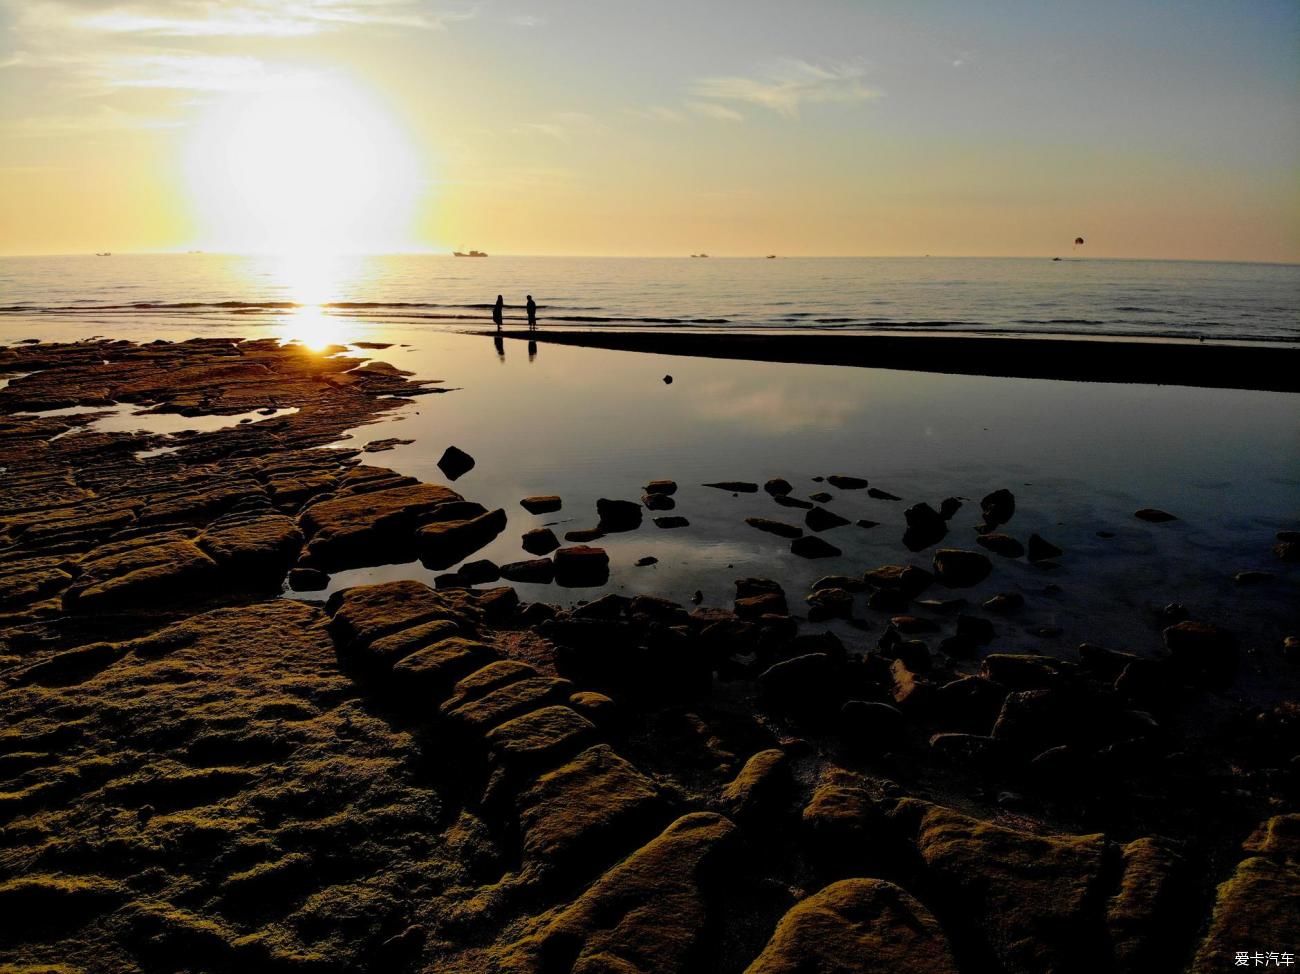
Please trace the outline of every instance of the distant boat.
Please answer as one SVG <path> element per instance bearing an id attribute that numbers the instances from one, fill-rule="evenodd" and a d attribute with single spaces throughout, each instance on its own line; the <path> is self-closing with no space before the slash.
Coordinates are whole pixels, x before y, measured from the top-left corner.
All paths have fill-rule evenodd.
<path id="1" fill-rule="evenodd" d="M 691 258 L 706 258 L 710 256 L 706 253 L 690 254 Z"/>
<path id="2" fill-rule="evenodd" d="M 456 257 L 485 257 L 490 256 L 485 252 L 475 250 L 471 250 L 467 252 L 455 251 L 453 255 Z"/>
<path id="3" fill-rule="evenodd" d="M 101 256 L 103 257 L 112 256 L 111 252 L 96 252 L 95 256 Z"/>
<path id="4" fill-rule="evenodd" d="M 776 259 L 777 255 L 773 254 L 768 254 L 765 259 Z"/>

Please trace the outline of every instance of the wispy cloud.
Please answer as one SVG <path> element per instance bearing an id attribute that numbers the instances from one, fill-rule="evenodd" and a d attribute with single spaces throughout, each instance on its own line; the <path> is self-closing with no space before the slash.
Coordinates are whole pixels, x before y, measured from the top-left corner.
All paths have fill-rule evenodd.
<path id="1" fill-rule="evenodd" d="M 576 130 L 591 128 L 595 120 L 586 113 L 570 111 L 552 113 L 544 119 L 529 121 L 518 126 L 513 130 L 518 134 L 534 133 L 543 135 L 558 141 L 567 142 Z"/>
<path id="2" fill-rule="evenodd" d="M 536 15 L 528 14 L 520 14 L 507 17 L 507 23 L 513 26 L 523 28 L 532 28 L 544 25 L 546 22 L 545 18 Z"/>
<path id="3" fill-rule="evenodd" d="M 729 122 L 739 122 L 744 120 L 744 115 L 736 110 L 716 102 L 694 101 L 686 102 L 686 108 L 693 113 L 702 117 Z"/>
<path id="4" fill-rule="evenodd" d="M 879 92 L 867 86 L 864 80 L 865 69 L 860 63 L 820 65 L 797 59 L 785 59 L 760 77 L 726 76 L 699 79 L 692 87 L 693 96 L 711 102 L 736 102 L 755 105 L 789 118 L 798 117 L 801 107 L 807 104 L 863 102 L 879 96 Z"/>
<path id="5" fill-rule="evenodd" d="M 115 34 L 162 37 L 296 37 L 360 26 L 383 26 L 435 30 L 474 16 L 477 8 L 469 7 L 457 10 L 434 10 L 415 0 L 296 0 L 287 3 L 274 0 L 154 0 L 98 3 L 94 0 L 88 3 L 50 2 L 33 4 L 26 16 L 52 26 L 57 25 Z"/>

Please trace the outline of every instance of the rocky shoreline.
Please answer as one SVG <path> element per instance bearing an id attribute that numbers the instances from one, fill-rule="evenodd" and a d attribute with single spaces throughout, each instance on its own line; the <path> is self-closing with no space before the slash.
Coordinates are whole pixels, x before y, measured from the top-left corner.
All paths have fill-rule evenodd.
<path id="1" fill-rule="evenodd" d="M 961 593 L 998 569 L 997 558 L 1068 558 L 1046 538 L 1013 538 L 1014 497 L 1005 490 L 984 497 L 978 551 L 945 541 L 949 505 L 911 504 L 899 562 L 826 577 L 802 594 L 764 578 L 739 578 L 730 610 L 612 594 L 572 605 L 522 601 L 501 579 L 567 584 L 569 602 L 610 575 L 599 536 L 672 518 L 674 484 L 656 480 L 638 501 L 602 501 L 588 530 L 524 534 L 525 560 L 501 566 L 474 557 L 512 515 L 365 461 L 366 452 L 330 445 L 414 396 L 442 391 L 381 362 L 265 341 L 207 339 L 187 342 L 24 344 L 0 352 L 0 598 L 0 962 L 15 971 L 356 971 L 549 972 L 1220 971 L 1241 952 L 1295 952 L 1300 919 L 1300 705 L 1248 705 L 1229 691 L 1252 647 L 1181 607 L 1170 607 L 1160 656 L 1140 657 L 1092 643 L 1054 656 L 999 652 L 1000 621 L 1020 610 L 1011 591 L 972 607 Z M 714 484 L 724 491 L 767 491 L 780 513 L 750 526 L 817 557 L 838 514 L 773 482 Z M 241 417 L 235 426 L 174 436 L 95 431 L 96 412 L 125 402 L 161 414 Z M 353 587 L 316 602 L 279 598 L 285 584 L 310 593 L 337 570 L 416 558 L 439 575 L 436 588 L 411 580 Z M 863 654 L 817 624 L 863 613 L 872 646 Z M 1278 538 L 1278 562 L 1289 565 L 1296 539 Z M 525 510 L 554 511 L 557 498 L 535 497 Z M 836 489 L 874 489 L 845 474 Z M 447 455 L 448 478 L 471 457 Z M 1263 650 L 1296 660 L 1292 644 Z"/>

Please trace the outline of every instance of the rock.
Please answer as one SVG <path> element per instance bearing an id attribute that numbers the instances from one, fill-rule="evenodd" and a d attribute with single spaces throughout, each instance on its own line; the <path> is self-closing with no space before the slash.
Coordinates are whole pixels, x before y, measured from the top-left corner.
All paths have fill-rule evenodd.
<path id="1" fill-rule="evenodd" d="M 936 576 L 941 583 L 949 587 L 967 587 L 975 585 L 987 578 L 993 567 L 987 556 L 967 550 L 946 548 L 937 551 L 934 556 L 933 565 Z"/>
<path id="2" fill-rule="evenodd" d="M 1029 561 L 1034 562 L 1043 561 L 1061 556 L 1064 552 L 1060 548 L 1052 544 L 1035 533 L 1030 535 L 1027 544 L 1027 557 Z"/>
<path id="3" fill-rule="evenodd" d="M 474 468 L 475 462 L 472 456 L 454 446 L 448 446 L 437 463 L 438 468 L 451 480 L 455 481 Z"/>
<path id="4" fill-rule="evenodd" d="M 1273 856 L 1255 855 L 1241 861 L 1230 878 L 1219 886 L 1209 929 L 1197 949 L 1190 968 L 1191 974 L 1212 974 L 1233 968 L 1239 951 L 1271 951 L 1274 945 L 1288 944 L 1283 949 L 1291 951 L 1297 919 L 1300 914 L 1300 863 L 1294 855 L 1277 854 Z"/>
<path id="5" fill-rule="evenodd" d="M 910 598 L 914 598 L 927 588 L 934 580 L 934 575 L 915 566 L 907 565 L 885 565 L 864 572 L 863 578 L 865 583 L 878 589 L 895 589 L 905 594 Z"/>
<path id="6" fill-rule="evenodd" d="M 846 525 L 851 521 L 821 507 L 814 507 L 805 514 L 805 522 L 810 529 L 819 532 Z"/>
<path id="7" fill-rule="evenodd" d="M 670 374 L 665 374 L 662 380 L 664 384 L 669 385 L 673 383 L 673 376 Z"/>
<path id="8" fill-rule="evenodd" d="M 887 612 L 893 614 L 907 610 L 910 600 L 906 592 L 900 589 L 882 588 L 871 592 L 867 600 L 867 607 L 876 611 Z"/>
<path id="9" fill-rule="evenodd" d="M 940 627 L 933 620 L 909 615 L 899 615 L 891 618 L 890 622 L 893 629 L 900 633 L 907 634 L 916 634 L 936 632 Z"/>
<path id="10" fill-rule="evenodd" d="M 852 593 L 842 589 L 825 588 L 814 590 L 805 598 L 809 606 L 808 616 L 809 622 L 818 622 L 833 618 L 848 618 L 852 616 L 854 602 Z"/>
<path id="11" fill-rule="evenodd" d="M 981 501 L 981 512 L 984 522 L 990 529 L 1007 522 L 1013 517 L 1015 510 L 1015 499 L 1013 493 L 1006 489 L 998 489 L 986 495 Z"/>
<path id="12" fill-rule="evenodd" d="M 999 593 L 983 603 L 983 608 L 988 611 L 1003 614 L 1013 612 L 1024 607 L 1024 597 L 1019 593 L 1007 592 Z"/>
<path id="13" fill-rule="evenodd" d="M 813 583 L 811 587 L 813 591 L 829 588 L 836 588 L 851 592 L 859 592 L 865 590 L 865 582 L 861 578 L 843 575 L 830 575 L 824 576 Z"/>
<path id="14" fill-rule="evenodd" d="M 1185 864 L 1174 843 L 1157 837 L 1143 837 L 1128 843 L 1122 851 L 1123 870 L 1119 889 L 1109 900 L 1106 913 L 1106 927 L 1118 971 L 1124 974 L 1136 974 L 1159 967 L 1163 959 L 1172 955 L 1183 935 L 1181 913 L 1187 904 L 1186 883 L 1188 878 Z"/>
<path id="15" fill-rule="evenodd" d="M 501 577 L 500 570 L 496 564 L 487 558 L 465 563 L 456 571 L 468 585 L 488 583 L 496 581 Z"/>
<path id="16" fill-rule="evenodd" d="M 1015 689 L 1042 689 L 1056 686 L 1060 681 L 1062 665 L 1056 660 L 1047 656 L 995 653 L 985 657 L 981 664 L 981 675 L 1002 685 Z"/>
<path id="17" fill-rule="evenodd" d="M 813 559 L 831 557 L 836 557 L 842 554 L 841 550 L 817 536 L 805 536 L 791 541 L 791 552 L 797 556 Z"/>
<path id="18" fill-rule="evenodd" d="M 1279 559 L 1285 562 L 1291 563 L 1300 561 L 1300 542 L 1290 541 L 1284 541 L 1277 544 L 1273 547 L 1273 553 Z"/>
<path id="19" fill-rule="evenodd" d="M 816 787 L 801 816 L 801 824 L 811 851 L 816 858 L 841 868 L 847 863 L 855 868 L 865 866 L 870 857 L 871 834 L 877 818 L 874 803 L 862 777 L 834 768 Z"/>
<path id="20" fill-rule="evenodd" d="M 853 490 L 864 489 L 868 487 L 868 481 L 864 478 L 845 475 L 831 475 L 826 478 L 826 482 L 839 489 L 846 490 Z"/>
<path id="21" fill-rule="evenodd" d="M 615 723 L 618 709 L 617 705 L 609 696 L 593 691 L 580 691 L 570 696 L 568 702 L 571 707 L 598 726 L 607 727 Z"/>
<path id="22" fill-rule="evenodd" d="M 770 822 L 780 817 L 787 807 L 793 787 L 793 781 L 785 754 L 779 748 L 761 751 L 749 758 L 736 778 L 721 792 L 720 805 L 736 821 L 744 825 Z"/>
<path id="23" fill-rule="evenodd" d="M 548 558 L 540 558 L 505 564 L 499 567 L 500 577 L 513 582 L 524 582 L 542 584 L 548 584 L 554 579 L 556 568 L 554 562 Z"/>
<path id="24" fill-rule="evenodd" d="M 576 607 L 571 613 L 575 618 L 611 620 L 625 616 L 629 613 L 631 601 L 628 597 L 615 593 L 610 593 Z"/>
<path id="25" fill-rule="evenodd" d="M 756 493 L 759 489 L 756 483 L 733 481 L 724 481 L 722 482 L 707 483 L 702 486 L 710 487 L 735 493 Z"/>
<path id="26" fill-rule="evenodd" d="M 1135 512 L 1135 517 L 1148 522 L 1157 523 L 1161 523 L 1179 519 L 1176 516 L 1161 510 L 1152 508 L 1144 508 Z"/>
<path id="27" fill-rule="evenodd" d="M 494 759 L 511 766 L 539 767 L 555 760 L 560 754 L 572 753 L 596 735 L 595 725 L 568 706 L 558 704 L 542 708 L 504 722 L 490 731 L 486 739 Z"/>
<path id="28" fill-rule="evenodd" d="M 989 533 L 981 535 L 976 538 L 977 543 L 983 547 L 1005 557 L 1016 558 L 1025 555 L 1025 548 L 1018 540 L 1008 535 L 1000 533 Z"/>
<path id="29" fill-rule="evenodd" d="M 79 575 L 61 596 L 66 611 L 87 612 L 105 612 L 157 604 L 159 600 L 177 602 L 203 596 L 206 589 L 221 575 L 217 563 L 189 539 L 178 533 L 168 533 L 160 535 L 148 535 L 127 541 L 104 544 L 82 558 L 78 564 Z"/>
<path id="30" fill-rule="evenodd" d="M 290 588 L 295 591 L 318 591 L 326 589 L 330 583 L 330 576 L 317 568 L 295 567 L 290 570 L 288 577 Z"/>
<path id="31" fill-rule="evenodd" d="M 1234 576 L 1234 583 L 1240 586 L 1254 585 L 1266 583 L 1273 580 L 1276 576 L 1272 572 L 1256 570 L 1247 570 L 1237 572 Z"/>
<path id="32" fill-rule="evenodd" d="M 967 676 L 946 683 L 936 689 L 934 711 L 938 724 L 948 730 L 957 730 L 977 734 L 986 735 L 990 733 L 1001 710 L 1006 693 L 1005 687 L 983 677 Z"/>
<path id="33" fill-rule="evenodd" d="M 948 497 L 943 500 L 940 505 L 939 514 L 945 521 L 950 520 L 961 507 L 963 503 L 958 498 L 952 497 Z"/>
<path id="34" fill-rule="evenodd" d="M 957 974 L 958 969 L 944 933 L 936 919 L 922 904 L 895 884 L 879 879 L 854 878 L 838 881 L 796 905 L 782 919 L 761 955 L 747 969 L 746 974 L 893 974 L 899 970 L 927 974 Z"/>
<path id="35" fill-rule="evenodd" d="M 551 528 L 542 527 L 529 530 L 523 534 L 521 541 L 522 548 L 529 553 L 540 556 L 549 554 L 561 545 L 559 541 Z"/>
<path id="36" fill-rule="evenodd" d="M 823 653 L 812 653 L 776 663 L 760 674 L 758 681 L 760 692 L 766 704 L 774 709 L 812 715 L 822 711 L 827 701 L 836 698 L 839 689 L 836 683 L 836 666 L 831 657 Z"/>
<path id="37" fill-rule="evenodd" d="M 788 609 L 786 600 L 783 594 L 778 592 L 766 592 L 742 597 L 738 596 L 734 604 L 734 610 L 737 617 L 744 619 L 758 619 L 764 615 L 788 615 Z"/>
<path id="38" fill-rule="evenodd" d="M 765 492 L 774 497 L 785 496 L 792 492 L 792 485 L 787 481 L 781 478 L 774 478 L 769 480 L 764 484 L 763 488 Z"/>
<path id="39" fill-rule="evenodd" d="M 476 592 L 476 604 L 487 621 L 497 621 L 505 619 L 519 611 L 520 604 L 517 592 L 510 586 L 501 586 Z"/>
<path id="40" fill-rule="evenodd" d="M 812 502 L 786 495 L 774 495 L 773 499 L 776 503 L 786 507 L 805 510 L 809 510 L 814 506 Z"/>
<path id="41" fill-rule="evenodd" d="M 673 498 L 665 493 L 648 493 L 642 496 L 641 502 L 644 507 L 649 510 L 670 510 L 675 508 L 675 502 Z"/>
<path id="42" fill-rule="evenodd" d="M 652 566 L 658 563 L 658 559 L 653 556 L 644 556 L 637 559 L 633 566 L 638 567 L 647 567 Z"/>
<path id="43" fill-rule="evenodd" d="M 825 491 L 821 491 L 809 495 L 810 500 L 814 501 L 820 504 L 829 502 L 833 499 L 833 495 Z"/>
<path id="44" fill-rule="evenodd" d="M 881 640 L 881 650 L 883 658 L 901 661 L 907 669 L 913 673 L 926 673 L 932 668 L 932 662 L 928 648 L 924 642 L 919 640 L 904 640 L 897 637 L 897 630 L 891 628 L 887 631 L 886 636 L 894 635 L 894 641 L 887 642 L 884 636 Z"/>
<path id="45" fill-rule="evenodd" d="M 860 752 L 880 754 L 891 750 L 900 743 L 904 732 L 905 722 L 902 711 L 886 703 L 860 700 L 849 700 L 840 709 L 840 733 L 846 744 Z"/>
<path id="46" fill-rule="evenodd" d="M 929 505 L 923 502 L 910 507 L 904 512 L 907 525 L 903 540 L 906 547 L 913 551 L 917 551 L 935 544 L 947 534 L 947 520 Z"/>
<path id="47" fill-rule="evenodd" d="M 524 859 L 529 865 L 545 870 L 589 870 L 620 855 L 646 836 L 662 820 L 664 805 L 653 782 L 605 744 L 596 744 L 581 753 L 569 763 L 544 774 L 517 798 Z"/>
<path id="48" fill-rule="evenodd" d="M 523 498 L 520 502 L 521 506 L 529 513 L 537 515 L 559 511 L 563 505 L 560 497 L 555 495 L 537 495 Z"/>
<path id="49" fill-rule="evenodd" d="M 782 522 L 760 517 L 750 517 L 745 519 L 745 523 L 759 530 L 787 538 L 796 538 L 803 535 L 803 530 L 799 527 Z"/>
<path id="50" fill-rule="evenodd" d="M 559 549 L 553 555 L 556 582 L 562 586 L 577 587 L 588 587 L 602 584 L 609 579 L 609 561 L 607 553 L 601 548 L 585 546 L 573 546 Z"/>
<path id="51" fill-rule="evenodd" d="M 447 487 L 416 483 L 398 486 L 388 489 L 339 496 L 312 504 L 299 516 L 299 527 L 308 540 L 308 551 L 324 568 L 334 564 L 343 567 L 380 563 L 393 553 L 400 557 L 404 550 L 414 550 L 413 534 L 420 525 L 431 518 L 440 506 L 463 499 Z"/>
<path id="52" fill-rule="evenodd" d="M 901 497 L 877 488 L 870 488 L 867 495 L 874 499 L 890 501 L 900 501 Z"/>
<path id="53" fill-rule="evenodd" d="M 564 536 L 564 540 L 575 543 L 584 544 L 602 538 L 605 534 L 598 528 L 593 528 L 589 529 L 578 529 L 567 531 Z"/>
<path id="54" fill-rule="evenodd" d="M 416 540 L 422 562 L 434 569 L 448 568 L 489 543 L 506 528 L 507 519 L 504 509 L 498 509 L 470 519 L 426 524 L 416 532 Z"/>
<path id="55" fill-rule="evenodd" d="M 687 518 L 680 516 L 665 516 L 652 519 L 656 526 L 662 529 L 669 529 L 680 528 L 689 526 L 690 522 Z"/>
<path id="56" fill-rule="evenodd" d="M 775 593 L 784 596 L 784 590 L 778 582 L 772 579 L 760 577 L 746 577 L 735 580 L 736 598 L 743 598 L 770 593 Z"/>
<path id="57" fill-rule="evenodd" d="M 1090 906 L 1099 883 L 1105 855 L 1105 842 L 1101 835 L 1041 836 L 992 825 L 933 805 L 922 813 L 916 844 L 935 892 L 969 921 L 969 929 L 981 938 L 1003 969 L 1014 971 L 1077 971 L 1106 969 L 1105 948 L 1092 925 Z"/>
<path id="58" fill-rule="evenodd" d="M 995 630 L 991 622 L 982 618 L 963 614 L 958 616 L 956 634 L 969 639 L 975 642 L 983 644 L 991 642 L 995 635 Z"/>
<path id="59" fill-rule="evenodd" d="M 859 527 L 866 529 L 868 529 L 879 526 L 880 522 L 874 521 L 867 519 L 859 519 L 854 523 Z"/>
<path id="60" fill-rule="evenodd" d="M 438 574 L 434 578 L 434 587 L 439 590 L 450 589 L 463 589 L 468 588 L 469 584 L 459 573 L 452 572 Z"/>
<path id="61" fill-rule="evenodd" d="M 906 710 L 926 710 L 933 699 L 934 686 L 930 681 L 907 665 L 904 659 L 895 659 L 890 665 L 890 676 L 892 680 L 891 694 L 895 704 Z"/>
<path id="62" fill-rule="evenodd" d="M 1184 620 L 1163 630 L 1163 640 L 1175 663 L 1197 675 L 1216 683 L 1229 683 L 1235 672 L 1237 661 L 1236 648 L 1229 634 L 1211 624 Z"/>
<path id="63" fill-rule="evenodd" d="M 715 899 L 714 887 L 726 874 L 724 858 L 731 854 L 735 826 L 723 816 L 696 811 L 677 820 L 652 841 L 610 870 L 536 935 L 515 945 L 503 969 L 536 974 L 556 970 L 555 958 L 564 958 L 562 969 L 579 974 L 686 974 L 700 950 L 700 943 L 710 925 L 710 905 Z"/>
<path id="64" fill-rule="evenodd" d="M 677 489 L 677 485 L 675 481 L 669 480 L 652 480 L 644 488 L 645 494 L 671 495 L 676 493 Z"/>
<path id="65" fill-rule="evenodd" d="M 642 507 L 635 502 L 602 498 L 597 500 L 598 526 L 601 531 L 607 533 L 629 531 L 638 528 L 642 522 Z"/>

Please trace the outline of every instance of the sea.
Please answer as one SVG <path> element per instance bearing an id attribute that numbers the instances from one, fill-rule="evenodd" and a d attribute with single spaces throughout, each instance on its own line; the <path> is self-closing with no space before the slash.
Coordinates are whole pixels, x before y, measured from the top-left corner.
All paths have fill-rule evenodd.
<path id="1" fill-rule="evenodd" d="M 109 333 L 126 338 L 170 324 L 200 333 L 280 320 L 307 307 L 316 316 L 399 322 L 405 326 L 473 330 L 487 321 L 497 294 L 504 295 L 508 318 L 517 318 L 528 293 L 536 299 L 542 321 L 569 328 L 636 328 L 1041 334 L 1258 342 L 1300 342 L 1300 265 L 1280 264 L 1091 259 L 1074 252 L 1051 258 L 629 258 L 414 255 L 284 257 L 185 253 L 0 258 L 0 337 Z"/>

